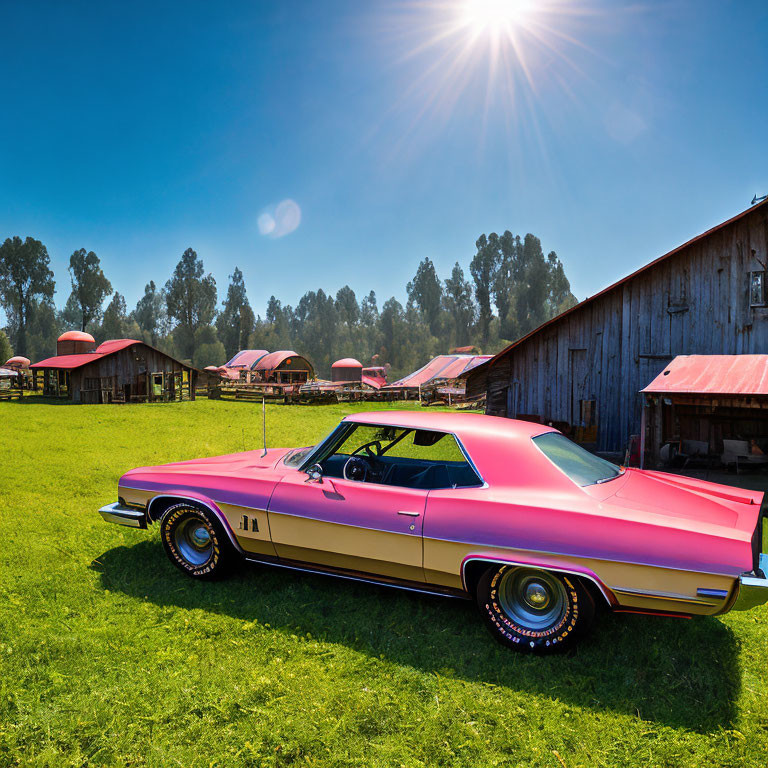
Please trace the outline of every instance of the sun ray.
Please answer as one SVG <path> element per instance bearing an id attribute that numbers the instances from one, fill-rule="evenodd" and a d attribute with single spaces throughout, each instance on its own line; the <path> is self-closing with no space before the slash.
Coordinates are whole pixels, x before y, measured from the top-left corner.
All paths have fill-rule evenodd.
<path id="1" fill-rule="evenodd" d="M 578 61 L 586 56 L 600 57 L 579 35 L 579 18 L 595 19 L 599 11 L 588 6 L 592 0 L 419 0 L 407 2 L 400 6 L 404 13 L 399 30 L 401 38 L 409 44 L 398 46 L 397 62 L 413 70 L 420 65 L 396 98 L 400 108 L 410 108 L 412 130 L 431 115 L 430 122 L 437 126 L 465 102 L 479 99 L 481 132 L 485 134 L 494 109 L 514 121 L 527 120 L 533 133 L 540 134 L 536 112 L 542 86 L 551 89 L 568 85 L 566 98 L 573 99 L 578 82 L 590 80 Z"/>

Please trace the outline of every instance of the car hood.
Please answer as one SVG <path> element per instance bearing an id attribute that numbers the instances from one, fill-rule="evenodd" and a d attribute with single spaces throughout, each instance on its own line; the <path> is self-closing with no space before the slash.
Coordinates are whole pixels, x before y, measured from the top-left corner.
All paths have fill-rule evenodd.
<path id="1" fill-rule="evenodd" d="M 192 476 L 222 476 L 245 477 L 263 470 L 274 468 L 291 449 L 280 448 L 276 449 L 268 449 L 265 455 L 263 450 L 248 451 L 153 466 L 139 467 L 128 472 L 120 479 L 130 480 L 131 478 L 164 477 L 170 478 L 177 475 Z"/>

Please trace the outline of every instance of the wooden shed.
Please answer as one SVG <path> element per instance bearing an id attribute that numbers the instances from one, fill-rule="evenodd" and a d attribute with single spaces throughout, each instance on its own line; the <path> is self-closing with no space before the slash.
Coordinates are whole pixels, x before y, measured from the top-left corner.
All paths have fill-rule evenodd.
<path id="1" fill-rule="evenodd" d="M 605 451 L 624 451 L 631 434 L 639 434 L 643 401 L 639 391 L 678 355 L 759 353 L 768 350 L 768 200 L 750 208 L 671 251 L 534 330 L 467 375 L 467 396 L 486 395 L 486 412 L 493 415 L 525 417 L 563 427 L 577 439 Z"/>
<path id="2" fill-rule="evenodd" d="M 30 369 L 43 376 L 43 392 L 45 396 L 66 398 L 78 403 L 140 402 L 194 400 L 198 377 L 202 372 L 140 341 L 129 339 L 105 341 L 93 351 L 55 356 L 31 365 Z"/>
<path id="3" fill-rule="evenodd" d="M 715 460 L 727 464 L 766 462 L 768 451 L 768 354 L 744 355 L 686 355 L 675 357 L 665 369 L 641 391 L 644 397 L 641 455 L 654 465 L 680 457 L 686 462 L 693 460 L 706 460 L 709 465 Z M 666 456 L 661 456 L 666 446 Z"/>

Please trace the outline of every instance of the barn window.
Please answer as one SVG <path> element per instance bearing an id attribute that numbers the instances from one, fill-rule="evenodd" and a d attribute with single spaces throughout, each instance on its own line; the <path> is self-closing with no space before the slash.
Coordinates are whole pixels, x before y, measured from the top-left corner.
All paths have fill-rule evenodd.
<path id="1" fill-rule="evenodd" d="M 752 271 L 750 274 L 750 306 L 766 306 L 766 298 L 765 271 Z"/>

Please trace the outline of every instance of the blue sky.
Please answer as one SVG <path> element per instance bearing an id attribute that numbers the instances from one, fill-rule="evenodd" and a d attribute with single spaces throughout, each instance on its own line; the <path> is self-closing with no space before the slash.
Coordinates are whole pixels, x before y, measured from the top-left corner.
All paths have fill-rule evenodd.
<path id="1" fill-rule="evenodd" d="M 0 237 L 32 235 L 47 244 L 57 282 L 56 304 L 63 306 L 69 291 L 68 256 L 80 246 L 97 252 L 107 275 L 132 308 L 150 279 L 163 285 L 186 247 L 194 247 L 216 278 L 221 299 L 235 264 L 243 270 L 252 306 L 261 315 L 271 293 L 293 305 L 306 290 L 351 285 L 360 297 L 373 288 L 381 303 L 392 294 L 404 301 L 406 284 L 426 255 L 444 278 L 457 260 L 467 269 L 478 235 L 492 231 L 533 232 L 560 255 L 577 297 L 584 298 L 688 238 L 748 207 L 753 194 L 768 194 L 768 2 L 583 2 L 521 0 L 521 17 L 513 19 L 517 54 L 495 28 L 464 27 L 462 1 L 417 2 L 22 3 L 0 0 L 3 43 L 0 49 Z M 283 200 L 293 200 L 302 214 L 295 230 L 277 238 L 266 216 Z M 494 39 L 505 62 L 490 74 Z"/>

